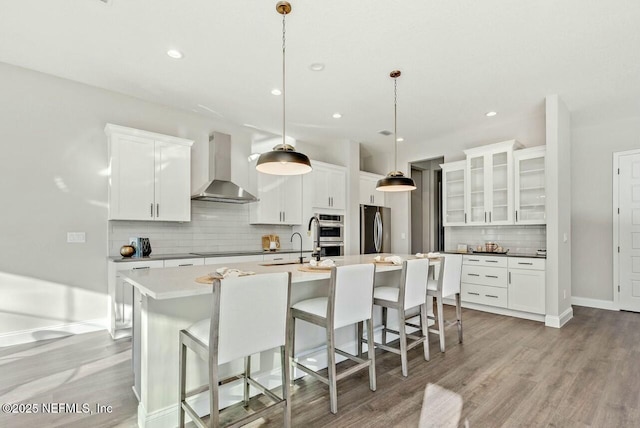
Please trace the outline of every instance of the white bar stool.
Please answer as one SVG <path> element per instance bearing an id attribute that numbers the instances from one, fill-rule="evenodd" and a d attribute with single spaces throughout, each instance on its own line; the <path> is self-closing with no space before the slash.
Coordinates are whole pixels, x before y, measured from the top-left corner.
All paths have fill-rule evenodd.
<path id="1" fill-rule="evenodd" d="M 461 313 L 461 281 L 462 255 L 458 254 L 448 254 L 445 256 L 441 256 L 441 262 L 437 279 L 429 279 L 427 287 L 427 295 L 431 296 L 435 299 L 437 307 L 437 319 L 438 329 L 432 328 L 428 329 L 429 332 L 439 335 L 440 345 L 441 352 L 445 352 L 445 329 L 455 325 L 457 326 L 459 343 L 463 343 L 463 337 Z M 443 298 L 451 295 L 455 295 L 456 305 L 456 321 L 445 326 L 443 307 Z M 435 316 L 429 316 L 429 319 L 436 320 Z"/>
<path id="2" fill-rule="evenodd" d="M 362 352 L 355 356 L 335 347 L 335 329 L 358 323 L 358 331 L 362 332 L 362 325 L 366 320 L 369 343 L 373 343 L 373 331 L 372 308 L 375 265 L 371 264 L 332 267 L 331 272 L 329 296 L 304 300 L 293 305 L 291 309 L 291 317 L 289 325 L 289 342 L 291 349 L 291 366 L 299 369 L 311 375 L 329 386 L 330 400 L 330 411 L 335 414 L 337 410 L 337 381 L 364 368 L 369 368 L 369 378 L 371 391 L 376 391 L 375 360 L 375 351 L 373 346 L 369 346 L 367 359 L 362 358 Z M 296 361 L 294 353 L 295 325 L 296 318 L 325 328 L 327 336 L 328 378 L 324 377 L 312 369 Z M 336 353 L 358 363 L 338 375 L 336 371 Z"/>
<path id="3" fill-rule="evenodd" d="M 249 404 L 249 386 L 257 388 L 275 403 L 236 421 L 231 426 L 240 426 L 261 417 L 266 413 L 280 408 L 284 409 L 284 426 L 289 428 L 291 419 L 290 386 L 288 364 L 288 350 L 286 346 L 287 324 L 289 312 L 291 273 L 283 272 L 214 280 L 212 314 L 211 318 L 199 321 L 188 328 L 180 331 L 179 372 L 179 427 L 185 427 L 185 411 L 198 427 L 208 427 L 185 399 L 191 396 L 209 390 L 210 406 L 210 427 L 220 427 L 219 386 L 230 379 L 243 379 L 245 406 Z M 250 355 L 278 347 L 281 349 L 282 397 L 279 397 L 251 377 Z M 192 350 L 202 359 L 208 361 L 208 384 L 187 392 L 186 387 L 186 356 L 187 348 Z M 245 362 L 245 372 L 240 376 L 235 376 L 225 379 L 220 379 L 218 366 L 243 357 Z"/>
<path id="4" fill-rule="evenodd" d="M 424 360 L 429 361 L 429 349 L 426 328 L 423 327 L 420 336 L 406 333 L 406 320 L 405 313 L 409 308 L 420 307 L 420 318 L 422 327 L 427 325 L 426 291 L 427 285 L 427 278 L 430 268 L 428 259 L 405 260 L 403 264 L 400 283 L 398 287 L 390 286 L 379 286 L 374 289 L 374 304 L 382 307 L 383 328 L 382 335 L 382 343 L 374 343 L 381 349 L 401 355 L 402 375 L 408 377 L 407 358 L 407 351 L 422 343 L 424 348 Z M 389 329 L 387 322 L 387 308 L 398 310 L 398 331 Z M 386 332 L 390 332 L 399 336 L 399 349 L 387 345 L 386 338 Z M 407 338 L 412 339 L 408 344 Z"/>

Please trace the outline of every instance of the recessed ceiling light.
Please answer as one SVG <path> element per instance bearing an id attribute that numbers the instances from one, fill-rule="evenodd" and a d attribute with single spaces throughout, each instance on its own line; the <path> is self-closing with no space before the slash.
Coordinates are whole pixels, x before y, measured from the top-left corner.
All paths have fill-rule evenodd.
<path id="1" fill-rule="evenodd" d="M 493 117 L 497 115 L 497 112 L 494 111 L 490 111 L 485 114 L 488 117 Z"/>
<path id="2" fill-rule="evenodd" d="M 398 137 L 396 141 L 399 142 L 403 142 L 404 140 L 404 138 L 400 137 Z"/>
<path id="3" fill-rule="evenodd" d="M 338 112 L 335 113 L 331 116 L 335 119 L 338 119 L 342 117 L 342 115 Z"/>
<path id="4" fill-rule="evenodd" d="M 170 49 L 167 51 L 167 55 L 172 58 L 175 59 L 182 59 L 184 55 L 183 54 L 183 53 L 175 49 Z"/>
<path id="5" fill-rule="evenodd" d="M 276 95 L 274 96 L 278 96 L 281 95 L 282 91 L 276 88 L 275 88 L 271 90 L 271 94 Z"/>
<path id="6" fill-rule="evenodd" d="M 308 67 L 313 71 L 320 71 L 324 70 L 325 66 L 323 63 L 313 63 Z"/>

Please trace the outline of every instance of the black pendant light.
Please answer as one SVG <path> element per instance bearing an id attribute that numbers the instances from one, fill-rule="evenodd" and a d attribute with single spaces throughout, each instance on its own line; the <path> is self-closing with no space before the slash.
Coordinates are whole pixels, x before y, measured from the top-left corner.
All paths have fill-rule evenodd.
<path id="1" fill-rule="evenodd" d="M 387 192 L 392 192 L 411 191 L 416 189 L 415 181 L 409 177 L 405 177 L 403 173 L 397 169 L 397 79 L 401 74 L 400 70 L 395 70 L 390 73 L 390 77 L 394 79 L 394 171 L 387 174 L 387 176 L 377 181 L 376 190 Z"/>
<path id="2" fill-rule="evenodd" d="M 296 152 L 293 146 L 285 143 L 285 120 L 286 116 L 285 103 L 285 53 L 286 49 L 285 40 L 285 18 L 287 14 L 291 12 L 291 4 L 285 1 L 279 1 L 276 6 L 276 11 L 282 15 L 282 102 L 283 112 L 282 135 L 282 144 L 275 146 L 272 151 L 261 154 L 257 161 L 256 168 L 259 172 L 275 175 L 299 175 L 311 172 L 312 168 L 309 158 L 302 153 Z"/>

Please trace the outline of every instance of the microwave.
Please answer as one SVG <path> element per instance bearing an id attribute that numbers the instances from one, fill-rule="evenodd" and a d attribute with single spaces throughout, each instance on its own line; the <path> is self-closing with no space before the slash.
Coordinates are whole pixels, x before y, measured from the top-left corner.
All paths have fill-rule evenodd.
<path id="1" fill-rule="evenodd" d="M 323 247 L 322 242 L 342 243 L 344 240 L 344 215 L 324 214 L 316 213 L 315 216 L 319 219 L 318 225 L 320 246 Z"/>

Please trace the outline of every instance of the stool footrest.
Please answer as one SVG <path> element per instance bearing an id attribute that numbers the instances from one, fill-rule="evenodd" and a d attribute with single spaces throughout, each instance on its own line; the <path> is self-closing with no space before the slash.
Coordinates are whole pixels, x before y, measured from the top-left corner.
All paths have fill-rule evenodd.
<path id="1" fill-rule="evenodd" d="M 258 382 L 254 379 L 250 377 L 247 376 L 246 380 L 254 387 L 259 390 L 266 396 L 276 403 L 282 402 L 283 398 L 279 397 L 272 392 L 263 385 Z"/>

